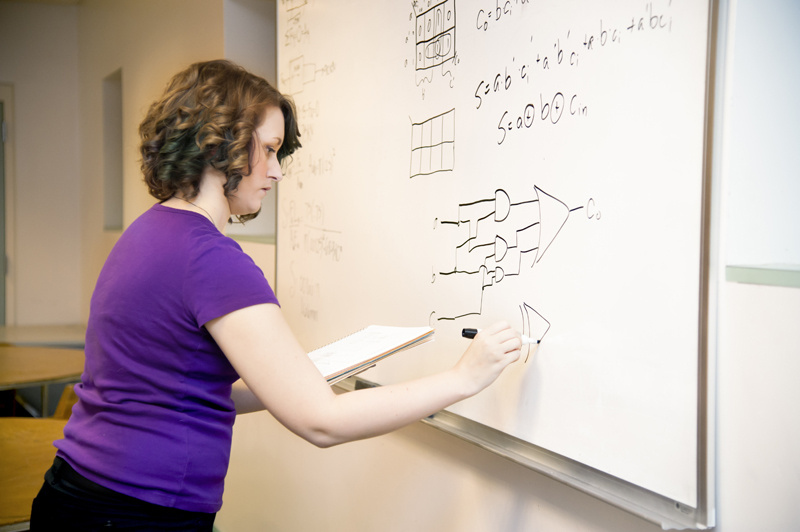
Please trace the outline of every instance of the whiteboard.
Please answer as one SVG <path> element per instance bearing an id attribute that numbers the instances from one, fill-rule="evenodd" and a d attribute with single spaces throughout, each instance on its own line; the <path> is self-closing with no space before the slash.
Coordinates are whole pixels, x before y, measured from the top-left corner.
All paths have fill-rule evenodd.
<path id="1" fill-rule="evenodd" d="M 709 22 L 709 4 L 695 1 L 487 1 L 398 2 L 298 0 L 278 2 L 279 85 L 297 104 L 304 148 L 295 154 L 279 187 L 276 291 L 291 325 L 309 350 L 369 324 L 430 325 L 436 328 L 436 341 L 383 363 L 363 376 L 381 385 L 450 368 L 467 346 L 459 331 L 505 319 L 523 333 L 541 339 L 488 390 L 449 409 L 448 413 L 695 509 L 698 504 L 701 379 L 704 174 Z"/>

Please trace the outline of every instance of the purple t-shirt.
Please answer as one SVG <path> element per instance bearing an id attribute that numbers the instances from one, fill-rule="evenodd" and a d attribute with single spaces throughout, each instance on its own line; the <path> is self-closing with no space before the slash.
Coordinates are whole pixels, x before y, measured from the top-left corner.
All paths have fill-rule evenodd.
<path id="1" fill-rule="evenodd" d="M 55 442 L 59 455 L 86 478 L 114 490 L 155 504 L 200 512 L 217 512 L 221 507 L 224 478 L 228 468 L 234 411 L 230 385 L 239 377 L 203 325 L 208 321 L 244 307 L 278 301 L 262 272 L 236 242 L 220 233 L 207 218 L 197 213 L 156 205 L 142 215 L 124 232 L 103 266 L 94 291 L 87 330 L 85 370 L 75 390 L 79 398 L 64 432 L 64 439 Z"/>

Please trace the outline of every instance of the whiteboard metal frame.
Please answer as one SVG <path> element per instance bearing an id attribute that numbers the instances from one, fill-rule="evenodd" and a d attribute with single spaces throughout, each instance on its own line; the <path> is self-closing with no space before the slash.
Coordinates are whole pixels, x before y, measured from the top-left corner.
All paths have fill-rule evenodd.
<path id="1" fill-rule="evenodd" d="M 697 507 L 692 507 L 584 464 L 470 419 L 447 411 L 441 411 L 421 421 L 426 424 L 576 489 L 666 529 L 686 529 L 705 530 L 715 526 L 715 464 L 714 460 L 715 436 L 715 388 L 714 384 L 716 343 L 716 302 L 717 286 L 720 279 L 718 249 L 719 188 L 718 169 L 714 163 L 721 144 L 719 139 L 722 128 L 715 118 L 721 116 L 721 100 L 718 95 L 723 63 L 721 55 L 724 51 L 728 0 L 709 0 L 709 21 L 704 143 L 702 221 L 699 307 L 698 368 L 697 473 Z M 379 385 L 355 375 L 335 385 L 345 392 Z"/>
<path id="2" fill-rule="evenodd" d="M 446 411 L 441 411 L 421 421 L 426 424 L 505 458 L 513 462 L 551 478 L 658 525 L 665 529 L 707 529 L 709 520 L 705 504 L 699 504 L 697 508 L 693 508 L 591 467 L 462 416 Z M 339 382 L 334 386 L 343 391 L 351 391 L 380 385 L 356 376 Z M 698 474 L 704 468 L 698 466 Z M 701 503 L 704 498 L 699 491 Z"/>

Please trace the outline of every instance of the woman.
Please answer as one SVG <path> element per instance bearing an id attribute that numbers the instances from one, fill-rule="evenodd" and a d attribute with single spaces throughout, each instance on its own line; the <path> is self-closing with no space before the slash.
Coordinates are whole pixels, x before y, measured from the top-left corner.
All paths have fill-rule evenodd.
<path id="1" fill-rule="evenodd" d="M 520 355 L 521 337 L 504 323 L 483 330 L 453 369 L 412 382 L 336 395 L 290 331 L 273 292 L 262 273 L 236 243 L 221 233 L 231 217 L 252 219 L 272 185 L 282 178 L 280 162 L 300 146 L 294 106 L 267 82 L 224 60 L 194 64 L 174 77 L 162 98 L 151 106 L 140 128 L 143 173 L 151 194 L 160 201 L 126 229 L 106 261 L 93 294 L 86 338 L 86 368 L 76 389 L 79 400 L 66 427 L 54 462 L 33 505 L 32 530 L 90 530 L 110 527 L 149 530 L 210 530 L 221 502 L 235 414 L 267 408 L 286 428 L 322 448 L 390 432 L 481 391 Z"/>

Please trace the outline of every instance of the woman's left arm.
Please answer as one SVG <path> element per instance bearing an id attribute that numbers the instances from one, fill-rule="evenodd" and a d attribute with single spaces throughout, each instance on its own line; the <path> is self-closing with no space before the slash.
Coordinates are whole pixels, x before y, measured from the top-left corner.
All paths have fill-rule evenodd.
<path id="1" fill-rule="evenodd" d="M 294 336 L 277 305 L 263 304 L 238 310 L 207 323 L 206 327 L 259 402 L 284 426 L 315 445 L 324 447 L 387 433 L 438 411 L 485 388 L 510 364 L 519 358 L 521 344 L 519 334 L 503 323 L 492 325 L 479 333 L 453 368 L 411 381 L 336 395 Z"/>

